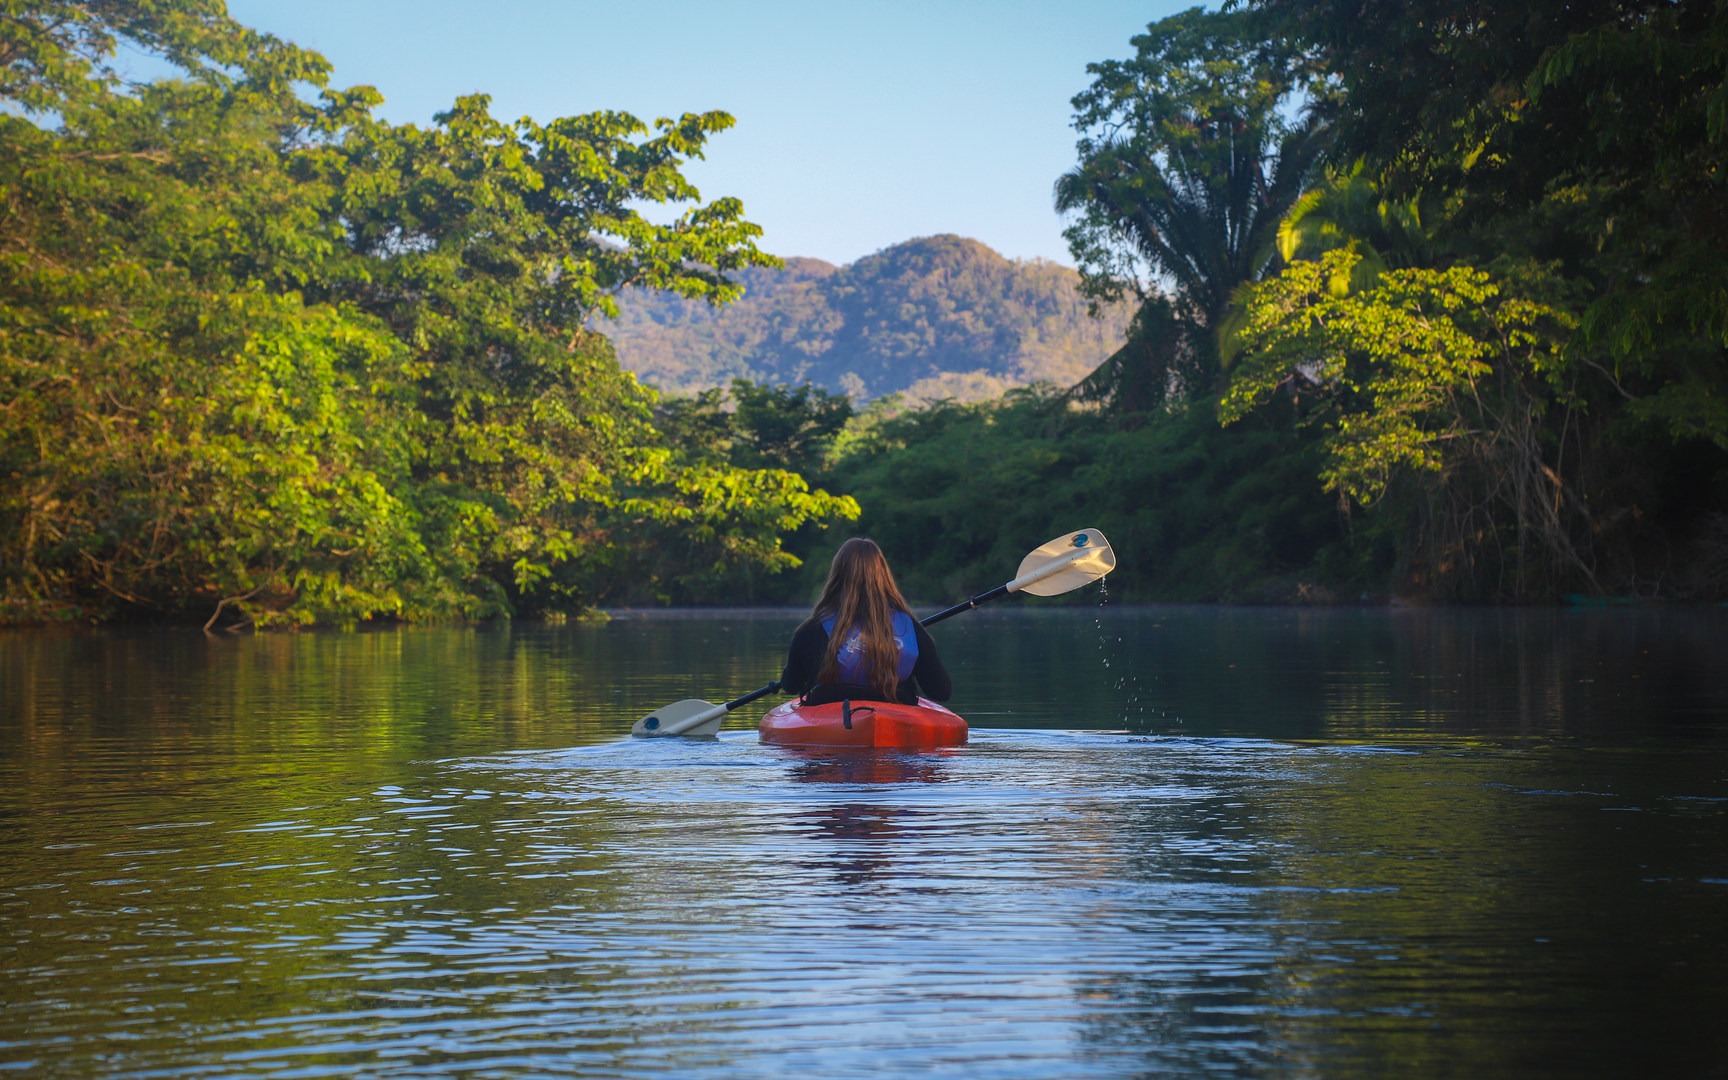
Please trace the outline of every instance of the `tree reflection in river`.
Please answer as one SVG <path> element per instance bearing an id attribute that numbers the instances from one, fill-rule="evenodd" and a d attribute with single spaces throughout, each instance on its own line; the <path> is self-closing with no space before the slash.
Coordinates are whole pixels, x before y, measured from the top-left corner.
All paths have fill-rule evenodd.
<path id="1" fill-rule="evenodd" d="M 694 695 L 723 698 L 771 679 L 799 612 L 716 613 L 555 628 L 489 628 L 222 639 L 168 632 L 0 634 L 0 1001 L 7 1024 L 0 1065 L 40 1074 L 296 1075 L 329 1070 L 407 1076 L 472 1068 L 550 1075 L 908 1072 L 1083 1077 L 1165 1072 L 1706 1074 L 1728 1067 L 1715 1018 L 1728 1013 L 1728 676 L 1722 611 L 1576 612 L 1110 610 L 977 612 L 938 628 L 974 741 L 934 755 L 801 751 L 757 745 L 750 709 L 719 740 L 628 740 L 629 722 L 660 703 Z"/>

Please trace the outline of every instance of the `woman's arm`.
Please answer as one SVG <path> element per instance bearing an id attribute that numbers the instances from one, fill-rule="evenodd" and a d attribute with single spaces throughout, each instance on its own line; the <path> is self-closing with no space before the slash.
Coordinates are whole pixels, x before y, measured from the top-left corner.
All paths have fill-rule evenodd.
<path id="1" fill-rule="evenodd" d="M 803 694 L 813 685 L 822 665 L 828 635 L 818 620 L 811 618 L 802 623 L 794 633 L 780 681 L 782 691 L 791 694 Z"/>
<path id="2" fill-rule="evenodd" d="M 922 625 L 915 625 L 915 632 L 918 648 L 918 655 L 912 674 L 922 695 L 936 701 L 946 701 L 952 696 L 952 680 L 939 656 L 934 643 Z"/>

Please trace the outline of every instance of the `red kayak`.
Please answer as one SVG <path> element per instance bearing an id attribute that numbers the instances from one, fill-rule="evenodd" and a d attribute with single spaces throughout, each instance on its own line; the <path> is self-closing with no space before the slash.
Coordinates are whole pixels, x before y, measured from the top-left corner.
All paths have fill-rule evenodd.
<path id="1" fill-rule="evenodd" d="M 762 743 L 791 746 L 833 746 L 915 748 L 958 746 L 967 742 L 968 726 L 964 719 L 936 702 L 921 698 L 916 705 L 870 701 L 842 702 L 805 706 L 793 699 L 769 711 L 758 724 Z"/>

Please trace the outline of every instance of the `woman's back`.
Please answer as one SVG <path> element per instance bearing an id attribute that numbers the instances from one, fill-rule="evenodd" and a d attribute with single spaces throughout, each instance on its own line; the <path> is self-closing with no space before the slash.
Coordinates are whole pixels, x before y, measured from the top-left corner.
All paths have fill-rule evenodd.
<path id="1" fill-rule="evenodd" d="M 795 632 L 781 680 L 783 690 L 804 695 L 807 700 L 852 698 L 914 702 L 920 692 L 935 700 L 946 700 L 952 693 L 951 681 L 928 634 L 911 615 L 880 549 L 869 539 L 854 538 L 843 543 L 834 556 L 827 581 L 811 615 Z"/>

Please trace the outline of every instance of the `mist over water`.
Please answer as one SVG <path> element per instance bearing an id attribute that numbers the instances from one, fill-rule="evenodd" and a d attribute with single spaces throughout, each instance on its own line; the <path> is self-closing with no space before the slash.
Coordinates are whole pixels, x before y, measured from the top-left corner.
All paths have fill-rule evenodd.
<path id="1" fill-rule="evenodd" d="M 933 630 L 975 731 L 969 746 L 932 754 L 802 752 L 758 745 L 750 707 L 718 741 L 628 740 L 632 720 L 679 697 L 726 699 L 772 679 L 798 612 L 719 612 L 620 618 L 608 624 L 206 639 L 194 631 L 0 634 L 0 1068 L 42 1076 L 786 1075 L 1121 1076 L 1210 1070 L 1335 1075 L 1430 1072 L 1708 1075 L 1728 1067 L 1720 1025 L 1728 995 L 1728 613 L 1715 609 L 1617 612 L 1138 608 L 1107 604 L 1062 609 L 998 606 L 951 620 Z"/>

